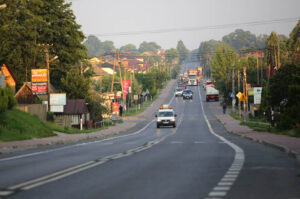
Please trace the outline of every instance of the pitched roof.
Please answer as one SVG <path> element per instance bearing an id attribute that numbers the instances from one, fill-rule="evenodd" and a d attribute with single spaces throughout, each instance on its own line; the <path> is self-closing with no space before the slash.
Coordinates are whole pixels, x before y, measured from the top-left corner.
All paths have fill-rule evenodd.
<path id="1" fill-rule="evenodd" d="M 64 107 L 64 114 L 71 114 L 69 115 L 78 114 L 83 114 L 88 112 L 88 110 L 87 108 L 85 99 L 69 99 L 68 98 L 67 103 Z"/>

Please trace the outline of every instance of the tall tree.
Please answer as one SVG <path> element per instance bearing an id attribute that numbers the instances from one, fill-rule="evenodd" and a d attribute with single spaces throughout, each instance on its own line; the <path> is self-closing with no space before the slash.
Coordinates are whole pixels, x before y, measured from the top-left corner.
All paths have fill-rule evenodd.
<path id="1" fill-rule="evenodd" d="M 97 37 L 93 35 L 89 35 L 87 38 L 87 39 L 84 43 L 84 44 L 88 50 L 88 56 L 92 57 L 99 56 L 100 54 L 100 50 L 101 42 Z"/>
<path id="2" fill-rule="evenodd" d="M 280 41 L 278 36 L 276 32 L 274 31 L 273 30 L 267 40 L 266 50 L 267 54 L 267 64 L 273 68 L 274 67 L 280 68 Z"/>
<path id="3" fill-rule="evenodd" d="M 29 75 L 31 68 L 46 68 L 44 48 L 47 43 L 49 45 L 50 59 L 55 55 L 60 58 L 50 65 L 51 71 L 51 82 L 58 88 L 61 83 L 61 77 L 64 77 L 72 65 L 74 65 L 87 58 L 87 51 L 85 47 L 82 43 L 84 36 L 80 29 L 80 25 L 77 24 L 73 12 L 70 8 L 71 4 L 67 3 L 63 0 L 44 1 L 40 0 L 31 1 L 15 0 L 7 0 L 5 12 L 1 12 L 0 23 L 0 63 L 5 63 L 11 67 L 17 78 L 20 83 L 26 80 L 26 67 Z"/>
<path id="4" fill-rule="evenodd" d="M 173 60 L 179 57 L 179 53 L 178 53 L 177 49 L 173 48 L 166 50 L 165 55 L 167 63 L 172 64 Z"/>
<path id="5" fill-rule="evenodd" d="M 300 61 L 299 57 L 300 53 L 300 19 L 297 24 L 294 28 L 290 34 L 290 37 L 287 44 L 288 46 L 289 55 L 290 55 L 292 62 L 294 62 L 295 63 Z"/>
<path id="6" fill-rule="evenodd" d="M 255 47 L 256 40 L 256 36 L 249 31 L 245 31 L 241 29 L 238 29 L 233 32 L 223 37 L 222 41 L 230 45 L 234 50 L 238 51 L 242 49 L 242 48 L 246 48 Z"/>
<path id="7" fill-rule="evenodd" d="M 148 42 L 144 41 L 140 44 L 139 48 L 139 52 L 142 53 L 148 51 L 150 51 L 154 53 L 157 53 L 158 50 L 161 49 L 161 45 L 160 47 L 157 43 L 153 42 Z"/>
<path id="8" fill-rule="evenodd" d="M 179 40 L 177 44 L 177 47 L 176 48 L 179 54 L 179 60 L 181 64 L 187 57 L 189 52 L 189 51 L 184 44 L 182 40 Z"/>
<path id="9" fill-rule="evenodd" d="M 219 44 L 217 49 L 216 52 L 213 57 L 212 70 L 213 76 L 216 83 L 217 88 L 223 93 L 224 97 L 224 99 L 227 99 L 229 94 L 230 88 L 230 83 L 231 79 L 232 69 L 233 68 L 235 63 L 236 55 L 235 50 L 231 49 L 229 45 L 224 43 L 220 43 L 222 44 Z"/>
<path id="10" fill-rule="evenodd" d="M 126 52 L 130 52 L 131 54 L 135 55 L 139 52 L 138 51 L 135 45 L 133 44 L 129 44 L 122 46 L 120 49 L 120 51 Z"/>

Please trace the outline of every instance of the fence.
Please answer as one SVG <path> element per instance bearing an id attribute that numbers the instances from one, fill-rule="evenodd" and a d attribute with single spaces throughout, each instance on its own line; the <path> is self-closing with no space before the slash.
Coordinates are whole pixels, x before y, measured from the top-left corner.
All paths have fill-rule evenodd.
<path id="1" fill-rule="evenodd" d="M 43 104 L 19 104 L 15 107 L 20 110 L 28 113 L 32 115 L 36 115 L 40 120 L 45 121 L 47 120 L 47 105 Z"/>

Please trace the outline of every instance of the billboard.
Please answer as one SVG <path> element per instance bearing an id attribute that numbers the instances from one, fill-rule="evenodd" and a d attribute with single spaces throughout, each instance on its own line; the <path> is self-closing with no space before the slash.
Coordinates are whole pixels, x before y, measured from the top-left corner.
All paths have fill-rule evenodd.
<path id="1" fill-rule="evenodd" d="M 262 87 L 254 87 L 254 104 L 261 104 L 261 97 L 262 91 Z"/>
<path id="2" fill-rule="evenodd" d="M 124 101 L 126 101 L 127 93 L 128 93 L 131 82 L 131 80 L 122 80 L 123 92 L 123 97 Z"/>
<path id="3" fill-rule="evenodd" d="M 66 105 L 66 93 L 50 93 L 50 105 L 57 106 Z"/>
<path id="4" fill-rule="evenodd" d="M 32 69 L 31 72 L 31 81 L 34 82 L 47 82 L 48 80 L 48 73 L 47 69 Z"/>
<path id="5" fill-rule="evenodd" d="M 47 82 L 32 82 L 32 93 L 35 95 L 43 95 L 48 93 L 48 89 Z"/>

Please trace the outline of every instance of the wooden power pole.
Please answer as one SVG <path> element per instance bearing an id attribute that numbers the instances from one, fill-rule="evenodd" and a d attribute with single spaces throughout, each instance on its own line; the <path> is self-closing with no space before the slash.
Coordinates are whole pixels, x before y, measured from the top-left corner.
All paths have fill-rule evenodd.
<path id="1" fill-rule="evenodd" d="M 240 70 L 237 71 L 238 75 L 238 92 L 240 92 Z M 239 115 L 241 118 L 241 102 L 239 99 L 238 106 Z"/>
<path id="2" fill-rule="evenodd" d="M 248 120 L 248 97 L 247 84 L 247 80 L 246 67 L 243 67 L 243 89 L 244 99 L 245 97 L 244 102 L 244 121 L 247 122 Z"/>

